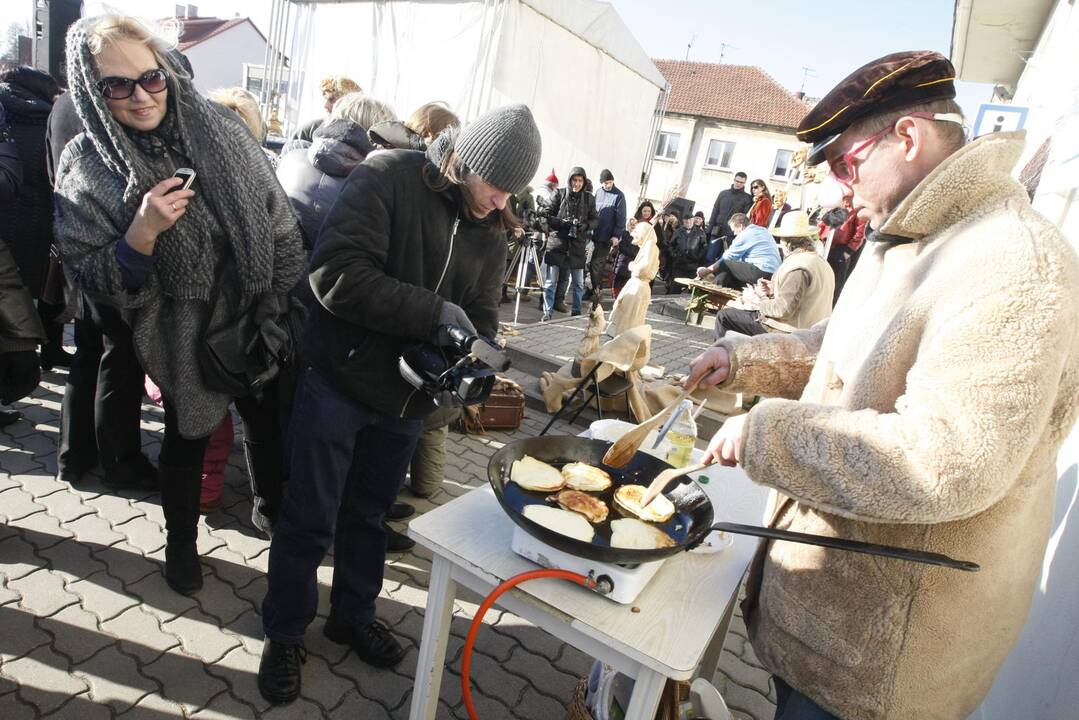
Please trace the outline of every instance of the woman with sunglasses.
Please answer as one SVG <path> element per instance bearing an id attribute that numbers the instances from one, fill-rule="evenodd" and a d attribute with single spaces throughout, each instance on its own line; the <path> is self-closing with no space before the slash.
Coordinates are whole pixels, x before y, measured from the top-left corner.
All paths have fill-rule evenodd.
<path id="1" fill-rule="evenodd" d="M 753 204 L 747 214 L 752 224 L 767 228 L 769 219 L 772 213 L 773 207 L 772 199 L 767 186 L 764 181 L 760 179 L 755 179 L 751 185 L 751 191 L 753 198 Z"/>
<path id="2" fill-rule="evenodd" d="M 166 419 L 158 472 L 167 533 L 165 576 L 171 588 L 186 595 L 202 587 L 202 573 L 196 549 L 202 460 L 208 439 L 227 412 L 230 395 L 208 388 L 199 367 L 207 335 L 260 311 L 252 320 L 265 329 L 263 313 L 273 300 L 291 291 L 306 265 L 299 226 L 260 146 L 236 115 L 207 101 L 196 92 L 171 43 L 138 20 L 118 15 L 80 20 L 67 34 L 67 65 L 72 101 L 86 131 L 66 145 L 56 176 L 56 235 L 70 278 L 91 298 L 117 306 L 132 329 L 135 347 L 147 373 L 161 389 Z M 270 381 L 259 396 L 235 398 L 243 420 L 249 472 L 256 495 L 256 511 L 272 521 L 280 503 L 283 479 L 277 381 Z M 191 189 L 180 189 L 181 179 L 172 177 L 178 168 L 193 168 L 198 176 Z"/>

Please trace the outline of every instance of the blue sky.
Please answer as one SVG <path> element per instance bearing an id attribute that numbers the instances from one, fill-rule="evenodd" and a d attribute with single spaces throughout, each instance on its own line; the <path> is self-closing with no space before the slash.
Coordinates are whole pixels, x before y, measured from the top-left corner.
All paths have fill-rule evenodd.
<path id="1" fill-rule="evenodd" d="M 756 0 L 738 3 L 722 0 L 609 0 L 646 50 L 653 58 L 684 59 L 690 38 L 697 36 L 689 53 L 690 61 L 719 62 L 722 43 L 728 43 L 723 62 L 759 66 L 791 91 L 798 90 L 803 80 L 803 67 L 811 67 L 815 73 L 806 79 L 806 94 L 820 97 L 856 68 L 873 59 L 896 51 L 920 49 L 937 50 L 949 56 L 954 2 L 950 0 L 905 0 L 901 3 L 861 0 Z M 970 121 L 974 119 L 979 104 L 989 100 L 992 88 L 987 84 L 958 83 L 958 99 Z"/>

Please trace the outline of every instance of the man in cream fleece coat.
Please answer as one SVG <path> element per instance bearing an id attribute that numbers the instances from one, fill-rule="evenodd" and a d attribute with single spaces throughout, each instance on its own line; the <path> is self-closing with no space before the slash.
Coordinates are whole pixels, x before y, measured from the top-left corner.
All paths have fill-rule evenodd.
<path id="1" fill-rule="evenodd" d="M 1025 623 L 1052 523 L 1056 453 L 1076 418 L 1079 390 L 1079 261 L 1059 230 L 1031 208 L 1025 191 L 1010 175 L 1023 149 L 1024 133 L 996 133 L 964 145 L 956 124 L 952 65 L 936 52 L 888 55 L 856 71 L 827 96 L 805 119 L 798 137 L 817 144 L 810 161 L 825 162 L 871 227 L 866 248 L 831 318 L 803 331 L 722 340 L 691 363 L 690 380 L 769 397 L 744 415 L 727 420 L 708 450 L 724 464 L 741 463 L 752 480 L 775 489 L 770 521 L 774 527 L 932 551 L 981 564 L 977 574 L 786 542 L 763 543 L 749 575 L 745 615 L 755 652 L 777 680 L 777 718 L 869 720 L 967 718 L 984 697 Z"/>

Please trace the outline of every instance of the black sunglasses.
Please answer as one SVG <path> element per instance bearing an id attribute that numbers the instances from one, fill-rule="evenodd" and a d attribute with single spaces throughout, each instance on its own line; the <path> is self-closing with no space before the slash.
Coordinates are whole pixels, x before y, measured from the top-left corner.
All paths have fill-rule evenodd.
<path id="1" fill-rule="evenodd" d="M 127 99 L 134 93 L 136 83 L 144 89 L 147 93 L 156 94 L 166 90 L 169 74 L 163 68 L 155 68 L 144 73 L 137 79 L 118 77 L 106 77 L 97 82 L 96 87 L 103 96 L 110 99 Z"/>

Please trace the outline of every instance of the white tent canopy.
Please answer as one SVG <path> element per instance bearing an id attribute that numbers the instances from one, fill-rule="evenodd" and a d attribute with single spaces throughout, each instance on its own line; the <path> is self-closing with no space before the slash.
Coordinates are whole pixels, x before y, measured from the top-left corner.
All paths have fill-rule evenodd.
<path id="1" fill-rule="evenodd" d="M 370 95 L 391 104 L 403 119 L 424 102 L 445 100 L 465 122 L 491 108 L 512 103 L 525 103 L 532 109 L 543 136 L 543 154 L 537 181 L 554 169 L 564 183 L 572 166 L 582 165 L 593 178 L 609 167 L 630 199 L 636 196 L 642 167 L 651 144 L 655 103 L 666 82 L 610 4 L 591 0 L 292 0 L 291 87 L 284 120 L 290 128 L 323 112 L 318 83 L 323 76 L 344 73 L 359 83 Z"/>

